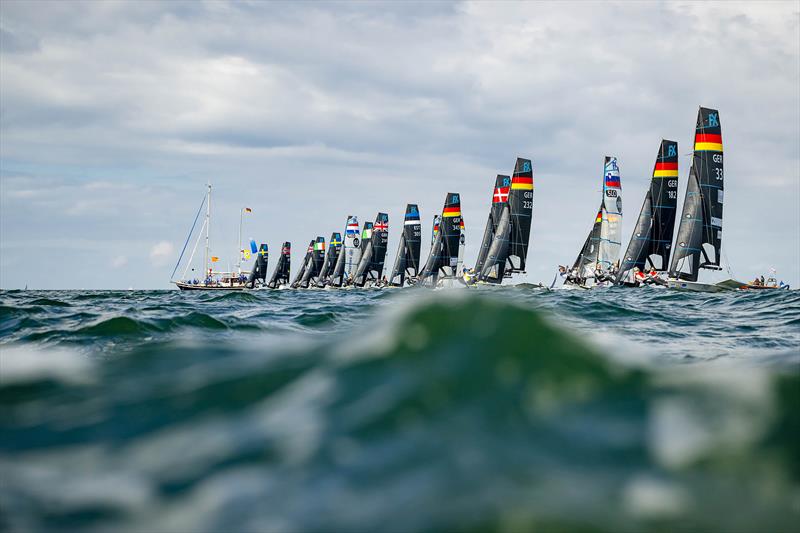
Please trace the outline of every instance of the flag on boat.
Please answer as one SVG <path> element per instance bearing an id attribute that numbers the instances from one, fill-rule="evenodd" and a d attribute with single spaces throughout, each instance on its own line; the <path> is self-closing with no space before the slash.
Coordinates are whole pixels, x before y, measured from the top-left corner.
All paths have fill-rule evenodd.
<path id="1" fill-rule="evenodd" d="M 212 256 L 211 258 L 211 262 L 215 262 L 219 261 L 219 257 L 215 256 Z"/>
<path id="2" fill-rule="evenodd" d="M 258 248 L 256 242 L 252 239 L 250 239 L 250 251 L 254 254 L 258 252 Z"/>
<path id="3" fill-rule="evenodd" d="M 250 250 L 243 250 L 243 256 L 244 260 L 249 260 L 251 256 L 251 254 Z"/>
<path id="4" fill-rule="evenodd" d="M 252 209 L 248 207 L 246 207 L 245 206 L 244 211 L 248 213 L 252 213 Z"/>
<path id="5" fill-rule="evenodd" d="M 595 223 L 600 223 L 602 220 L 602 211 L 598 211 L 595 221 Z"/>
<path id="6" fill-rule="evenodd" d="M 695 151 L 717 151 L 722 152 L 723 150 L 721 134 L 707 133 L 701 133 L 697 132 L 695 136 Z"/>
<path id="7" fill-rule="evenodd" d="M 455 206 L 451 207 L 445 207 L 443 211 L 443 217 L 457 217 L 461 215 L 461 213 L 460 206 Z"/>

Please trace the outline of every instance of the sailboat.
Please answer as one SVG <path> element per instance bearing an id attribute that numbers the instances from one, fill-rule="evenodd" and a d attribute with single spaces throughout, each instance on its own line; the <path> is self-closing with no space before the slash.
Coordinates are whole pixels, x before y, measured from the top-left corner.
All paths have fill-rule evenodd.
<path id="1" fill-rule="evenodd" d="M 364 248 L 362 254 L 359 264 L 352 281 L 352 284 L 357 287 L 374 286 L 379 286 L 382 281 L 383 272 L 388 241 L 388 214 L 384 213 L 378 213 L 374 224 L 370 230 L 369 239 Z M 366 235 L 362 235 L 362 243 L 366 239 Z"/>
<path id="2" fill-rule="evenodd" d="M 328 250 L 321 268 L 316 284 L 317 287 L 322 288 L 326 286 L 329 282 L 334 268 L 338 261 L 342 247 L 342 240 L 341 233 L 337 232 L 333 232 L 330 238 Z"/>
<path id="3" fill-rule="evenodd" d="M 261 243 L 258 249 L 253 268 L 247 280 L 246 288 L 253 289 L 265 285 L 268 265 L 268 245 L 264 243 Z"/>
<path id="4" fill-rule="evenodd" d="M 294 280 L 291 284 L 291 288 L 300 288 L 300 285 L 308 270 L 313 270 L 313 257 L 315 241 L 312 239 L 309 244 L 305 255 L 302 262 L 301 267 Z"/>
<path id="5" fill-rule="evenodd" d="M 513 176 L 497 174 L 492 195 L 492 202 L 477 260 L 469 280 L 480 283 L 501 284 L 504 278 L 510 278 L 513 273 L 525 273 L 526 261 L 529 244 L 533 205 L 533 193 L 534 187 L 532 165 L 529 159 L 517 158 Z"/>
<path id="6" fill-rule="evenodd" d="M 247 278 L 240 273 L 220 271 L 215 271 L 211 265 L 219 261 L 218 257 L 211 255 L 210 248 L 211 198 L 211 184 L 209 183 L 201 204 L 170 279 L 180 290 L 221 290 L 226 291 L 246 289 Z M 182 260 L 188 244 L 204 206 L 206 208 L 204 220 L 180 281 L 173 279 Z M 188 279 L 187 275 L 200 241 L 204 237 L 205 243 L 203 265 L 201 279 Z"/>
<path id="7" fill-rule="evenodd" d="M 605 156 L 604 163 L 602 200 L 591 230 L 579 254 L 565 283 L 565 287 L 573 287 L 590 288 L 599 284 L 603 284 L 614 279 L 611 274 L 618 266 L 621 242 L 622 206 L 621 183 L 618 165 L 615 157 Z"/>
<path id="8" fill-rule="evenodd" d="M 439 231 L 434 230 L 435 236 L 428 259 L 419 278 L 418 283 L 424 286 L 437 287 L 443 280 L 455 278 L 457 274 L 456 270 L 458 258 L 458 251 L 461 232 L 461 212 L 460 195 L 456 193 L 447 193 L 439 224 Z"/>
<path id="9" fill-rule="evenodd" d="M 511 180 L 510 176 L 497 174 L 492 196 L 492 202 L 478 256 L 476 263 L 473 269 L 474 281 L 499 284 L 505 276 L 505 269 L 509 250 L 511 222 L 509 199 Z"/>
<path id="10" fill-rule="evenodd" d="M 721 271 L 721 250 L 724 185 L 723 150 L 720 119 L 718 110 L 700 107 L 697 116 L 693 156 L 681 218 L 669 271 L 668 288 L 707 292 L 737 289 L 745 284 L 731 279 L 715 284 L 698 282 L 700 270 Z"/>
<path id="11" fill-rule="evenodd" d="M 289 285 L 290 275 L 291 253 L 291 243 L 287 241 L 283 243 L 283 244 L 277 265 L 270 280 L 266 285 L 267 288 L 274 289 L 284 288 Z"/>
<path id="12" fill-rule="evenodd" d="M 421 226 L 419 212 L 417 204 L 407 204 L 405 214 L 404 225 L 395 261 L 388 282 L 390 286 L 403 287 L 407 280 L 414 280 L 420 273 Z"/>
<path id="13" fill-rule="evenodd" d="M 668 270 L 677 206 L 678 184 L 678 142 L 662 139 L 655 163 L 649 188 L 647 192 L 632 236 L 623 257 L 615 282 L 625 286 L 638 286 L 640 281 L 636 279 L 635 268 L 640 272 L 652 270 L 663 272 Z"/>
<path id="14" fill-rule="evenodd" d="M 325 240 L 323 236 L 318 236 L 315 241 L 311 240 L 310 248 L 307 257 L 306 267 L 295 288 L 301 288 L 305 289 L 317 284 L 322 268 L 324 262 L 325 252 Z"/>

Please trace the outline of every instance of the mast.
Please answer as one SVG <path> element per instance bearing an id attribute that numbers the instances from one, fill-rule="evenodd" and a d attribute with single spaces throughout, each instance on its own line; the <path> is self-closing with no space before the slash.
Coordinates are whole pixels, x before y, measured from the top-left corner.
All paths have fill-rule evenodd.
<path id="1" fill-rule="evenodd" d="M 209 265 L 209 243 L 210 223 L 211 201 L 211 185 L 209 180 L 207 187 L 207 197 L 206 222 L 205 246 L 204 265 L 204 270 L 203 279 L 205 279 L 208 274 L 210 278 Z"/>
<path id="2" fill-rule="evenodd" d="M 419 272 L 419 262 L 421 242 L 421 228 L 419 212 L 417 204 L 407 204 L 405 215 L 403 230 L 398 248 L 396 259 L 389 278 L 389 283 L 393 286 L 403 287 L 407 276 L 414 277 L 418 276 Z"/>

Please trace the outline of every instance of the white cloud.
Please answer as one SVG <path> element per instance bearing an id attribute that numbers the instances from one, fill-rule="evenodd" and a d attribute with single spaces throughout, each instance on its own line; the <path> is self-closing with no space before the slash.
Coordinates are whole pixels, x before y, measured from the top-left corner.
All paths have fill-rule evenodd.
<path id="1" fill-rule="evenodd" d="M 127 257 L 123 255 L 119 255 L 114 258 L 111 263 L 112 268 L 120 268 L 128 264 L 128 259 Z M 151 258 L 153 252 L 151 250 Z"/>
<path id="2" fill-rule="evenodd" d="M 174 254 L 174 247 L 169 241 L 160 241 L 153 246 L 150 251 L 150 255 L 151 263 L 155 266 L 163 266 L 167 264 L 172 260 L 175 259 Z"/>

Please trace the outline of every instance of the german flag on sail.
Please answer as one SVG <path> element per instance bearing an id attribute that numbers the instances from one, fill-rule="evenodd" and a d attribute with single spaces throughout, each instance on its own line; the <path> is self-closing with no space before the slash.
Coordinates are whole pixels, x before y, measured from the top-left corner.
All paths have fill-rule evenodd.
<path id="1" fill-rule="evenodd" d="M 600 211 L 598 211 L 595 221 L 595 223 L 600 223 L 602 220 L 602 210 Z"/>
<path id="2" fill-rule="evenodd" d="M 654 170 L 653 177 L 678 177 L 678 162 L 656 162 Z"/>
<path id="3" fill-rule="evenodd" d="M 697 132 L 695 136 L 695 151 L 715 151 L 722 152 L 723 148 L 721 134 L 705 133 L 701 133 Z"/>
<path id="4" fill-rule="evenodd" d="M 460 206 L 455 206 L 451 207 L 445 207 L 443 211 L 443 217 L 456 217 L 461 215 L 461 213 Z"/>
<path id="5" fill-rule="evenodd" d="M 511 189 L 513 190 L 533 190 L 534 186 L 532 176 L 512 176 Z"/>

